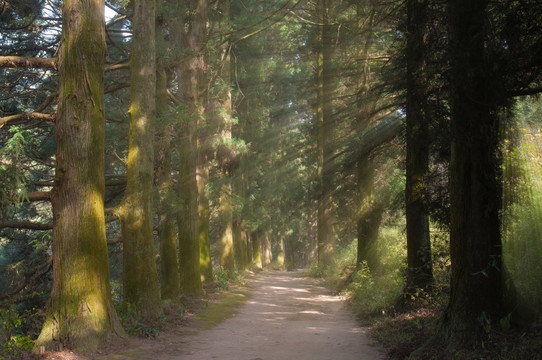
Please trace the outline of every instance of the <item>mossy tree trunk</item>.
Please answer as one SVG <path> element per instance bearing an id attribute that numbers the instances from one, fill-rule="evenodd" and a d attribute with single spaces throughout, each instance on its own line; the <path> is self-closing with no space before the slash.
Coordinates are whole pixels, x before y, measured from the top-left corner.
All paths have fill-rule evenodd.
<path id="1" fill-rule="evenodd" d="M 499 326 L 499 320 L 502 315 L 503 285 L 501 226 L 499 217 L 502 201 L 502 189 L 499 136 L 500 129 L 498 116 L 501 105 L 505 104 L 503 84 L 494 73 L 490 58 L 486 53 L 487 11 L 488 0 L 474 1 L 460 0 L 448 2 L 448 17 L 451 93 L 452 152 L 450 170 L 451 224 L 450 242 L 451 258 L 451 287 L 450 302 L 445 314 L 443 332 L 452 347 L 474 342 L 489 327 Z"/>
<path id="2" fill-rule="evenodd" d="M 261 244 L 262 250 L 262 266 L 264 267 L 270 264 L 272 260 L 271 243 L 268 230 L 264 230 L 262 236 Z"/>
<path id="3" fill-rule="evenodd" d="M 231 179 L 228 175 L 225 179 L 220 191 L 220 214 L 221 226 L 219 235 L 220 247 L 220 266 L 225 269 L 232 271 L 236 270 L 235 269 L 233 237 L 233 205 L 232 194 Z"/>
<path id="4" fill-rule="evenodd" d="M 283 244 L 284 242 L 284 250 L 285 264 L 287 271 L 291 271 L 295 270 L 296 266 L 295 261 L 294 247 L 293 242 L 292 235 L 287 235 L 284 239 Z"/>
<path id="5" fill-rule="evenodd" d="M 190 109 L 189 113 L 190 119 L 196 126 L 196 146 L 195 150 L 196 166 L 197 204 L 197 224 L 196 228 L 199 245 L 199 258 L 200 274 L 202 282 L 208 282 L 213 280 L 210 247 L 209 195 L 207 187 L 209 180 L 209 159 L 210 149 L 208 127 L 205 116 L 204 99 L 203 93 L 205 88 L 205 56 L 207 12 L 207 0 L 191 0 L 187 2 L 189 15 L 185 35 L 188 48 L 186 61 L 188 65 L 188 76 L 183 84 L 186 102 Z"/>
<path id="6" fill-rule="evenodd" d="M 180 285 L 182 294 L 188 295 L 200 293 L 202 289 L 199 261 L 199 245 L 196 232 L 197 208 L 197 190 L 195 172 L 195 137 L 195 124 L 183 118 L 179 127 L 177 148 L 179 153 L 179 164 L 178 195 L 182 205 L 177 216 L 179 243 L 179 261 Z"/>
<path id="7" fill-rule="evenodd" d="M 197 167 L 197 131 L 198 121 L 203 115 L 203 103 L 199 92 L 201 84 L 203 67 L 203 56 L 200 52 L 201 21 L 197 22 L 194 28 L 193 17 L 199 17 L 203 16 L 196 7 L 198 1 L 182 2 L 174 1 L 173 8 L 177 21 L 172 22 L 171 30 L 173 35 L 171 39 L 174 47 L 174 54 L 178 54 L 176 60 L 175 71 L 178 79 L 182 79 L 176 98 L 179 106 L 177 111 L 178 117 L 177 148 L 179 155 L 179 175 L 177 188 L 180 204 L 177 215 L 179 243 L 179 261 L 181 292 L 186 295 L 197 294 L 202 291 L 202 278 L 200 270 L 200 254 L 198 236 L 198 190 L 196 177 Z"/>
<path id="8" fill-rule="evenodd" d="M 370 154 L 366 154 L 358 160 L 357 167 L 357 177 L 359 196 L 359 210 L 357 226 L 358 245 L 357 248 L 357 264 L 358 268 L 362 264 L 366 264 L 371 271 L 378 267 L 378 260 L 375 247 L 382 218 L 383 210 L 381 206 L 377 203 L 374 185 L 374 162 Z"/>
<path id="9" fill-rule="evenodd" d="M 320 23 L 318 37 L 319 48 L 317 55 L 317 127 L 318 131 L 317 152 L 317 175 L 319 183 L 318 208 L 317 213 L 318 263 L 323 268 L 327 268 L 334 264 L 334 223 L 332 189 L 332 175 L 330 169 L 330 163 L 332 155 L 331 142 L 332 125 L 331 112 L 331 83 L 330 70 L 332 31 L 329 21 L 329 9 L 330 3 L 326 0 L 318 0 L 317 9 Z"/>
<path id="10" fill-rule="evenodd" d="M 198 221 L 197 232 L 199 245 L 200 259 L 200 270 L 202 281 L 205 283 L 213 281 L 212 262 L 210 244 L 210 212 L 208 187 L 209 179 L 209 160 L 207 153 L 206 135 L 199 133 L 197 141 L 197 157 L 196 174 L 198 202 Z M 200 118 L 204 121 L 204 115 Z"/>
<path id="11" fill-rule="evenodd" d="M 378 260 L 375 251 L 375 246 L 378 236 L 383 210 L 376 198 L 375 189 L 375 164 L 371 150 L 362 153 L 357 160 L 357 179 L 358 195 L 357 234 L 358 241 L 357 252 L 357 268 L 366 263 L 370 270 L 374 270 L 378 265 Z M 363 35 L 358 57 L 362 60 L 357 98 L 357 131 L 361 133 L 371 126 L 376 106 L 376 101 L 370 94 L 370 90 L 372 78 L 369 58 L 374 37 L 374 26 L 376 10 L 372 5 L 359 3 L 357 7 L 357 12 L 359 31 Z"/>
<path id="12" fill-rule="evenodd" d="M 59 78 L 59 99 L 57 115 L 57 144 L 55 186 L 53 198 L 54 229 L 53 246 L 53 285 L 46 312 L 46 318 L 40 335 L 35 344 L 34 351 L 39 352 L 41 346 L 53 351 L 59 344 L 80 351 L 94 351 L 107 342 L 126 336 L 114 309 L 110 292 L 108 254 L 106 239 L 103 196 L 105 191 L 104 162 L 105 124 L 103 92 L 103 79 L 105 55 L 104 0 L 65 0 L 63 10 L 62 44 L 58 58 Z"/>
<path id="13" fill-rule="evenodd" d="M 252 242 L 252 253 L 253 263 L 257 268 L 261 268 L 263 267 L 262 258 L 262 246 L 261 242 L 262 232 L 261 230 L 256 230 L 258 231 L 253 232 L 251 236 Z"/>
<path id="14" fill-rule="evenodd" d="M 160 292 L 155 257 L 155 251 L 153 231 L 153 188 L 154 168 L 153 131 L 156 114 L 156 100 L 155 96 L 156 84 L 155 37 L 155 0 L 136 0 L 134 4 L 132 50 L 131 58 L 130 121 L 126 192 L 118 213 L 120 221 L 123 241 L 123 307 L 135 310 L 143 319 L 156 319 L 161 310 Z"/>
<path id="15" fill-rule="evenodd" d="M 160 274 L 161 294 L 162 300 L 178 300 L 180 296 L 180 279 L 177 255 L 177 237 L 173 199 L 174 199 L 174 190 L 171 172 L 172 172 L 171 162 L 172 150 L 171 136 L 173 132 L 169 111 L 167 89 L 168 83 L 163 54 L 157 54 L 156 102 L 157 112 L 157 122 L 155 140 L 156 145 L 155 164 L 155 178 L 158 196 L 157 212 L 158 222 L 158 233 L 160 241 Z M 157 35 L 157 42 L 163 42 L 163 15 L 157 17 L 158 21 L 156 25 Z M 164 4 L 161 0 L 159 4 Z"/>
<path id="16" fill-rule="evenodd" d="M 425 177 L 428 170 L 429 156 L 429 133 L 428 129 L 427 94 L 424 90 L 427 86 L 427 81 L 425 62 L 426 46 L 425 42 L 428 5 L 427 0 L 407 0 L 407 47 L 406 51 L 407 65 L 407 91 L 406 108 L 407 112 L 406 129 L 406 184 L 405 191 L 406 213 L 407 253 L 407 291 L 413 291 L 427 287 L 433 282 L 429 221 L 425 201 Z"/>
<path id="17" fill-rule="evenodd" d="M 219 110 L 217 114 L 219 126 L 219 145 L 216 152 L 222 179 L 220 191 L 219 207 L 220 229 L 219 235 L 220 249 L 219 261 L 221 267 L 233 272 L 235 268 L 233 237 L 233 205 L 232 173 L 234 166 L 236 156 L 232 140 L 232 128 L 233 124 L 232 115 L 231 72 L 231 65 L 230 46 L 229 42 L 225 41 L 221 49 L 221 84 L 219 92 Z M 222 5 L 222 15 L 223 21 L 222 25 L 225 29 L 229 29 L 230 23 L 230 0 L 225 0 Z"/>
<path id="18" fill-rule="evenodd" d="M 234 216 L 233 225 L 234 256 L 237 270 L 242 271 L 246 270 L 248 266 L 248 258 L 247 239 L 244 221 L 242 216 L 245 199 L 246 179 L 245 180 L 246 175 L 243 168 L 241 166 L 232 180 L 232 188 L 236 198 L 239 203 L 233 205 L 237 208 Z"/>

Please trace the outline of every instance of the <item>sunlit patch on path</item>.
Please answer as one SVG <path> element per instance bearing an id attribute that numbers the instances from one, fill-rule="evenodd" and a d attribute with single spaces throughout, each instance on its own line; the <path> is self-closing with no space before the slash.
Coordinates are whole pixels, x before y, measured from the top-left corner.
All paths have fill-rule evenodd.
<path id="1" fill-rule="evenodd" d="M 200 359 L 245 360 L 259 359 L 264 360 L 305 360 L 332 359 L 336 360 L 347 359 L 365 360 L 382 359 L 382 354 L 353 319 L 353 315 L 346 310 L 344 303 L 340 297 L 330 295 L 327 290 L 316 285 L 313 280 L 302 277 L 301 272 L 267 272 L 252 277 L 249 281 L 254 288 L 252 296 L 236 315 L 210 330 L 202 331 L 198 334 L 184 339 L 186 345 L 179 358 L 190 360 Z"/>
<path id="2" fill-rule="evenodd" d="M 383 353 L 365 333 L 365 329 L 358 326 L 341 297 L 331 295 L 327 289 L 316 285 L 316 281 L 304 277 L 301 271 L 295 272 L 265 272 L 248 277 L 250 292 L 246 289 L 239 293 L 226 294 L 219 303 L 209 306 L 201 315 L 201 319 L 190 321 L 190 327 L 182 326 L 162 334 L 156 340 L 135 342 L 132 348 L 126 351 L 97 358 L 99 360 L 132 360 L 139 359 L 162 360 L 361 360 L 376 360 L 383 359 Z M 234 303 L 235 309 L 231 309 L 228 302 L 242 296 L 245 300 Z M 227 316 L 217 316 L 216 312 L 228 312 Z M 221 319 L 214 322 L 208 319 Z"/>

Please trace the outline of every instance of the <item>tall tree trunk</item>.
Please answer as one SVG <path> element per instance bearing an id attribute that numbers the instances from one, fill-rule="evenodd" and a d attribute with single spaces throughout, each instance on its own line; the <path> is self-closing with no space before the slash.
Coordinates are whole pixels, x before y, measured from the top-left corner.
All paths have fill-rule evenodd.
<path id="1" fill-rule="evenodd" d="M 262 266 L 264 267 L 272 263 L 271 243 L 268 230 L 264 230 L 263 232 L 263 236 L 261 244 L 262 250 Z"/>
<path id="2" fill-rule="evenodd" d="M 294 250 L 292 235 L 289 235 L 284 238 L 284 242 L 285 264 L 286 268 L 288 271 L 292 271 L 296 269 Z"/>
<path id="3" fill-rule="evenodd" d="M 459 0 L 448 2 L 450 53 L 452 144 L 451 171 L 451 228 L 450 241 L 452 268 L 450 302 L 444 318 L 444 332 L 452 346 L 473 342 L 487 325 L 496 326 L 502 311 L 502 245 L 499 212 L 501 208 L 502 190 L 499 150 L 499 123 L 498 112 L 504 92 L 500 90 L 501 83 L 494 75 L 485 50 L 485 36 L 487 16 L 487 0 L 474 1 Z"/>
<path id="4" fill-rule="evenodd" d="M 234 254 L 237 269 L 241 272 L 247 269 L 248 266 L 247 253 L 246 234 L 244 228 L 244 223 L 241 212 L 237 212 L 233 222 L 233 232 Z M 244 177 L 245 175 L 242 168 L 239 168 L 236 175 L 233 178 L 233 191 L 241 203 L 234 206 L 241 208 L 245 201 L 245 182 Z"/>
<path id="5" fill-rule="evenodd" d="M 199 244 L 197 234 L 198 207 L 197 206 L 196 153 L 197 120 L 201 113 L 202 107 L 198 101 L 199 97 L 198 90 L 199 79 L 197 69 L 199 68 L 198 61 L 190 54 L 178 57 L 176 67 L 177 77 L 182 80 L 177 98 L 180 104 L 185 104 L 185 109 L 179 115 L 179 125 L 177 135 L 178 139 L 177 146 L 179 157 L 179 165 L 178 194 L 182 207 L 177 214 L 179 245 L 179 261 L 181 292 L 187 295 L 200 293 L 202 289 L 200 266 Z M 174 2 L 175 15 L 182 21 L 176 21 L 172 27 L 173 39 L 175 46 L 176 53 L 180 54 L 184 49 L 188 49 L 192 40 L 190 36 L 191 26 L 189 17 L 191 13 L 190 8 L 187 4 L 180 2 Z"/>
<path id="6" fill-rule="evenodd" d="M 123 242 L 123 307 L 135 309 L 142 318 L 153 319 L 157 317 L 161 310 L 160 292 L 155 259 L 155 251 L 152 220 L 153 214 L 153 184 L 154 172 L 153 127 L 156 115 L 156 99 L 155 94 L 156 84 L 155 31 L 155 0 L 137 0 L 134 4 L 132 49 L 131 62 L 131 93 L 129 144 L 126 192 L 119 213 Z"/>
<path id="7" fill-rule="evenodd" d="M 56 344 L 68 346 L 80 351 L 94 351 L 109 340 L 126 336 L 114 309 L 110 292 L 108 254 L 106 239 L 103 198 L 105 190 L 104 166 L 105 123 L 103 93 L 103 79 L 105 55 L 104 0 L 65 0 L 63 10 L 63 40 L 59 56 L 59 99 L 56 124 L 58 148 L 56 158 L 55 188 L 53 199 L 54 228 L 53 235 L 53 285 L 46 312 L 46 318 L 40 335 L 35 344 L 34 351 L 38 353 L 42 345 L 48 350 L 54 350 Z"/>
<path id="8" fill-rule="evenodd" d="M 318 225 L 318 262 L 321 267 L 326 268 L 330 267 L 334 262 L 334 244 L 332 182 L 331 183 L 332 175 L 329 169 L 331 156 L 331 133 L 332 129 L 331 108 L 331 81 L 329 68 L 330 64 L 331 50 L 331 28 L 328 15 L 329 7 L 328 0 L 318 0 L 318 13 L 320 21 L 318 38 L 319 44 L 317 64 L 317 122 L 318 134 L 317 149 L 318 153 L 317 158 L 317 174 L 319 182 L 318 211 L 317 219 Z"/>
<path id="9" fill-rule="evenodd" d="M 209 196 L 207 187 L 209 180 L 209 160 L 206 154 L 208 151 L 206 142 L 203 138 L 207 135 L 198 134 L 197 145 L 197 154 L 196 177 L 198 193 L 198 224 L 197 228 L 200 254 L 200 271 L 203 282 L 213 282 L 211 251 L 210 250 L 210 221 Z M 203 115 L 200 119 L 204 120 Z"/>
<path id="10" fill-rule="evenodd" d="M 357 227 L 358 244 L 357 251 L 357 264 L 358 268 L 362 264 L 366 264 L 370 270 L 374 270 L 378 265 L 378 260 L 376 253 L 375 246 L 381 222 L 383 210 L 377 202 L 375 198 L 374 183 L 374 164 L 370 154 L 365 154 L 358 160 L 357 167 L 357 177 L 359 196 L 359 211 Z"/>
<path id="11" fill-rule="evenodd" d="M 188 4 L 191 17 L 187 34 L 188 56 L 188 76 L 185 81 L 185 96 L 192 109 L 191 113 L 191 119 L 196 125 L 196 172 L 197 194 L 197 236 L 199 244 L 200 264 L 200 274 L 203 282 L 212 281 L 212 266 L 210 250 L 210 241 L 209 232 L 210 228 L 209 211 L 209 197 L 207 187 L 209 180 L 209 140 L 208 127 L 205 120 L 204 102 L 202 93 L 205 86 L 205 56 L 204 56 L 206 36 L 207 6 L 207 0 L 190 0 Z"/>
<path id="12" fill-rule="evenodd" d="M 225 269 L 232 271 L 235 271 L 233 236 L 233 206 L 231 182 L 229 175 L 226 175 L 225 182 L 221 187 L 219 200 L 220 204 L 219 210 L 220 212 L 219 216 L 221 221 L 221 226 L 219 235 L 220 247 L 220 266 Z"/>
<path id="13" fill-rule="evenodd" d="M 427 92 L 423 90 L 427 88 L 425 61 L 426 54 L 425 33 L 427 21 L 428 0 L 407 0 L 407 47 L 406 51 L 407 63 L 407 90 L 406 109 L 407 113 L 406 126 L 406 186 L 405 190 L 406 212 L 407 258 L 408 262 L 407 273 L 407 291 L 413 291 L 427 287 L 433 282 L 429 222 L 424 198 L 425 188 L 424 178 L 428 170 L 429 152 L 428 114 L 426 108 Z"/>
<path id="14" fill-rule="evenodd" d="M 252 253 L 253 263 L 256 267 L 260 269 L 263 267 L 262 262 L 262 252 L 261 239 L 262 231 L 260 230 L 256 230 L 258 231 L 253 232 L 250 237 L 252 241 Z"/>
<path id="15" fill-rule="evenodd" d="M 180 279 L 177 255 L 177 237 L 173 201 L 174 188 L 171 173 L 171 145 L 171 135 L 173 131 L 169 116 L 167 88 L 168 82 L 163 56 L 159 53 L 157 61 L 156 97 L 157 115 L 156 150 L 155 163 L 158 198 L 157 214 L 158 220 L 158 233 L 160 240 L 160 273 L 161 295 L 163 300 L 178 300 L 180 296 Z M 157 23 L 157 40 L 162 42 L 163 19 L 160 15 L 160 23 Z"/>
<path id="16" fill-rule="evenodd" d="M 374 179 L 375 173 L 374 160 L 370 151 L 364 151 L 357 161 L 357 181 L 359 206 L 357 217 L 357 267 L 366 264 L 372 271 L 377 267 L 378 261 L 375 251 L 375 246 L 378 236 L 383 210 L 376 200 Z M 376 10 L 371 5 L 358 3 L 357 12 L 359 31 L 363 34 L 362 45 L 359 52 L 359 58 L 363 59 L 360 71 L 360 79 L 358 93 L 358 108 L 357 131 L 362 132 L 367 130 L 371 124 L 376 103 L 374 99 L 370 97 L 371 73 L 369 58 L 371 45 L 374 37 L 373 29 Z M 369 7 L 364 9 L 364 5 Z M 368 11 L 369 16 L 365 15 Z"/>
<path id="17" fill-rule="evenodd" d="M 219 236 L 220 246 L 220 266 L 233 272 L 235 268 L 233 245 L 233 213 L 232 182 L 231 175 L 234 153 L 232 146 L 232 102 L 230 84 L 231 86 L 231 69 L 230 44 L 226 40 L 221 49 L 222 66 L 221 75 L 222 84 L 218 95 L 220 104 L 218 113 L 220 130 L 220 142 L 217 152 L 217 160 L 221 169 L 221 176 L 223 181 L 220 189 L 219 210 L 219 218 L 221 223 Z M 223 1 L 222 10 L 223 26 L 225 30 L 229 29 L 230 23 L 230 0 Z"/>
<path id="18" fill-rule="evenodd" d="M 194 143 L 196 130 L 194 122 L 187 120 L 182 115 L 178 133 L 178 142 L 177 147 L 179 154 L 179 162 L 180 166 L 178 184 L 178 191 L 180 202 L 183 205 L 177 216 L 179 243 L 179 261 L 180 285 L 182 294 L 188 295 L 202 292 L 202 286 L 199 262 L 199 246 L 196 229 L 197 211 L 197 191 L 195 171 L 195 145 Z"/>

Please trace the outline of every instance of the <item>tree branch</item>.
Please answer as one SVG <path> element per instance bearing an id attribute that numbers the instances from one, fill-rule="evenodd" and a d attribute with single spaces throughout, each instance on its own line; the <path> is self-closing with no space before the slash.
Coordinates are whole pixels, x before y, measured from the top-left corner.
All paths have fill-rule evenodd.
<path id="1" fill-rule="evenodd" d="M 22 113 L 20 114 L 12 115 L 0 118 L 0 128 L 4 126 L 7 122 L 16 121 L 28 121 L 35 120 L 48 121 L 55 122 L 55 114 L 37 113 Z"/>
<path id="2" fill-rule="evenodd" d="M 54 227 L 52 223 L 41 224 L 43 223 L 37 223 L 25 221 L 0 221 L 0 228 L 12 228 L 17 229 L 40 230 L 50 230 Z"/>
<path id="3" fill-rule="evenodd" d="M 47 267 L 52 264 L 52 255 L 47 260 L 47 261 L 38 267 L 34 270 L 24 275 L 24 281 L 9 293 L 4 294 L 0 294 L 0 300 L 3 300 L 12 297 L 20 292 L 30 284 L 31 282 L 40 277 L 48 271 Z"/>
<path id="4" fill-rule="evenodd" d="M 510 95 L 510 96 L 515 97 L 522 96 L 535 95 L 541 93 L 542 93 L 542 87 L 538 87 L 536 88 L 528 88 L 511 92 Z"/>
<path id="5" fill-rule="evenodd" d="M 130 68 L 130 64 L 131 63 L 127 62 L 125 63 L 124 63 L 108 65 L 105 67 L 105 71 L 111 71 L 123 69 L 128 69 Z"/>
<path id="6" fill-rule="evenodd" d="M 34 201 L 51 201 L 51 192 L 47 191 L 47 192 L 29 192 L 24 200 L 33 202 Z"/>
<path id="7" fill-rule="evenodd" d="M 0 56 L 0 68 L 26 68 L 28 69 L 33 68 L 46 69 L 57 70 L 57 58 L 34 58 L 14 56 Z"/>

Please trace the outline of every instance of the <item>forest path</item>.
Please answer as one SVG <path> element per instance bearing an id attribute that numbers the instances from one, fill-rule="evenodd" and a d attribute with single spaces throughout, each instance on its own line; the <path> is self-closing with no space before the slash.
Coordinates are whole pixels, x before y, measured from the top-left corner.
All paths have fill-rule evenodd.
<path id="1" fill-rule="evenodd" d="M 315 280 L 303 277 L 301 271 L 287 272 L 265 272 L 249 276 L 247 280 L 252 289 L 247 300 L 238 310 L 234 316 L 221 322 L 215 327 L 203 329 L 196 323 L 194 327 L 181 326 L 176 333 L 168 332 L 154 341 L 138 342 L 132 350 L 97 358 L 103 360 L 124 360 L 143 359 L 166 360 L 294 360 L 373 360 L 383 359 L 383 353 L 365 333 L 365 329 L 358 325 L 340 297 L 331 295 L 329 290 L 317 285 Z"/>

